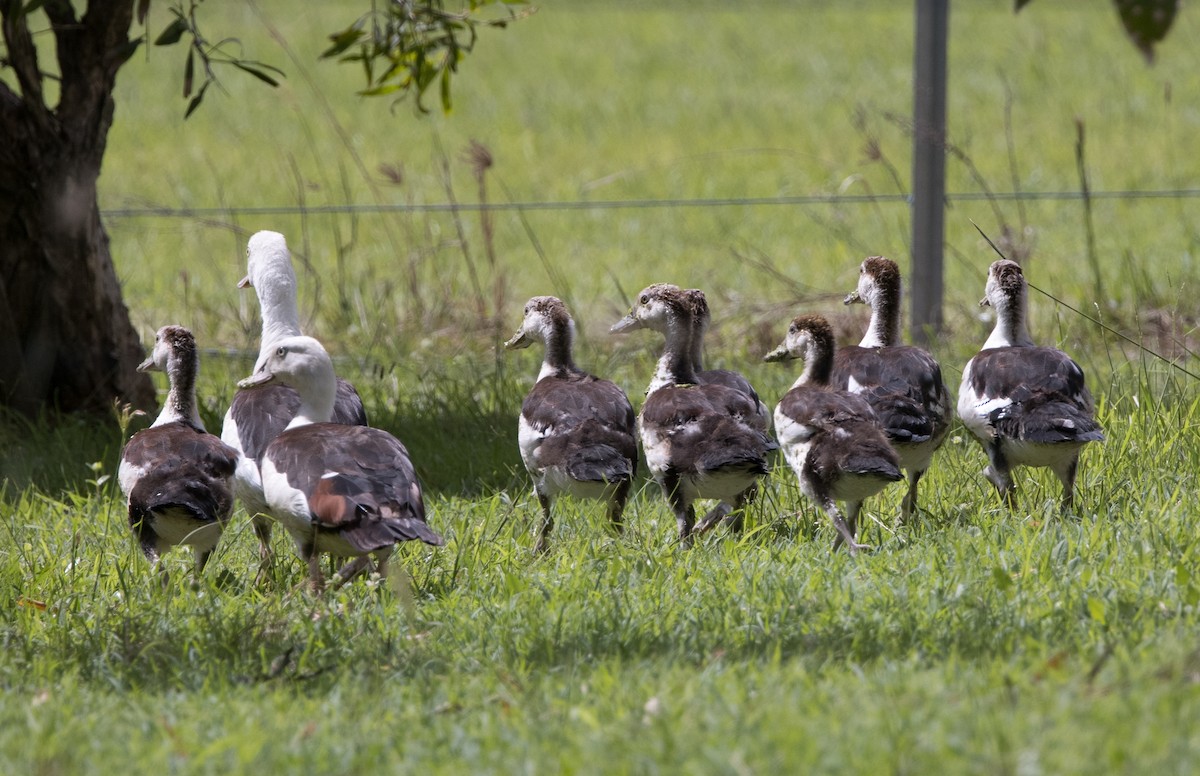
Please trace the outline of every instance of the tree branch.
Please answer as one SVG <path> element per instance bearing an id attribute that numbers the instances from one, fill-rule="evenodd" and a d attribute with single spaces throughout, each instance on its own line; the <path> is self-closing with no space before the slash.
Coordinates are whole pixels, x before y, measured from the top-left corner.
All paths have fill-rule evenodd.
<path id="1" fill-rule="evenodd" d="M 16 75 L 20 87 L 22 100 L 41 130 L 49 129 L 49 112 L 45 104 L 37 51 L 27 24 L 27 15 L 19 2 L 5 2 L 0 13 L 0 24 L 8 54 L 8 61 Z"/>

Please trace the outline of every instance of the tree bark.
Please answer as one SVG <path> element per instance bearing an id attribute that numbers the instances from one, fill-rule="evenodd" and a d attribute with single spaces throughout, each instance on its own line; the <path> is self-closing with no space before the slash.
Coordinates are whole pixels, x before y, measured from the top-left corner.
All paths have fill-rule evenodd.
<path id="1" fill-rule="evenodd" d="M 123 300 L 98 207 L 97 184 L 114 110 L 112 94 L 117 72 L 134 50 L 128 38 L 134 0 L 93 0 L 81 20 L 65 0 L 49 0 L 43 6 L 54 33 L 60 77 L 59 102 L 53 109 L 44 104 L 40 70 L 21 4 L 7 0 L 3 5 L 3 30 L 12 68 L 17 75 L 20 93 L 0 84 L 0 222 L 0 403 L 30 415 L 46 409 L 65 411 L 107 410 L 116 398 L 147 410 L 154 405 L 154 388 L 148 377 L 135 370 L 144 352 Z"/>

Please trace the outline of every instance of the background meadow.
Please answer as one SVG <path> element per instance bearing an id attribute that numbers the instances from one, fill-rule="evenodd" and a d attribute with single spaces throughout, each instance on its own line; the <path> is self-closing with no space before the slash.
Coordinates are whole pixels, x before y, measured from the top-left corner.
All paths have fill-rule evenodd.
<path id="1" fill-rule="evenodd" d="M 865 311 L 841 306 L 864 255 L 885 254 L 907 266 L 912 4 L 885 2 L 549 2 L 504 32 L 487 32 L 460 69 L 450 115 L 356 97 L 358 71 L 317 59 L 327 37 L 362 11 L 356 2 L 206 4 L 209 32 L 236 35 L 247 54 L 289 73 L 278 90 L 230 72 L 196 115 L 183 121 L 182 50 L 152 49 L 122 72 L 101 197 L 128 308 L 148 343 L 162 323 L 189 325 L 205 348 L 201 391 L 207 425 L 218 429 L 234 385 L 251 367 L 260 329 L 254 295 L 238 291 L 248 235 L 264 227 L 286 233 L 297 264 L 305 319 L 363 394 L 373 423 L 397 433 L 413 451 L 445 549 L 403 548 L 404 573 L 316 598 L 299 589 L 303 571 L 278 537 L 284 559 L 266 590 L 250 585 L 256 547 L 241 510 L 198 590 L 185 585 L 186 553 L 173 559 L 171 584 L 157 585 L 133 544 L 114 479 L 123 432 L 117 418 L 5 419 L 1 426 L 0 640 L 0 767 L 5 772 L 64 773 L 120 766 L 134 772 L 430 770 L 488 772 L 1189 772 L 1198 753 L 1200 564 L 1196 562 L 1197 380 L 1037 292 L 1030 292 L 1034 338 L 1068 349 L 1085 368 L 1109 439 L 1084 454 L 1077 515 L 1057 516 L 1057 482 L 1023 471 L 1019 511 L 1004 512 L 981 476 L 983 453 L 956 430 L 923 485 L 921 518 L 898 527 L 899 488 L 868 504 L 868 556 L 831 555 L 832 530 L 805 504 L 781 460 L 742 537 L 710 536 L 685 554 L 656 486 L 644 483 L 628 510 L 625 536 L 610 537 L 595 506 L 563 502 L 549 557 L 531 558 L 536 508 L 516 450 L 516 413 L 538 367 L 535 351 L 500 352 L 530 294 L 555 293 L 570 303 L 580 327 L 579 363 L 622 384 L 638 404 L 660 342 L 606 334 L 638 289 L 658 280 L 705 288 L 714 312 L 709 363 L 743 370 L 772 403 L 789 387 L 797 369 L 759 363 L 799 310 L 829 314 L 844 342 L 860 337 Z M 952 389 L 991 325 L 977 306 L 992 253 L 972 221 L 1023 262 L 1032 284 L 1195 372 L 1198 198 L 1099 195 L 1087 206 L 1079 198 L 1006 196 L 1079 193 L 1078 128 L 1092 192 L 1194 191 L 1200 178 L 1199 14 L 1186 6 L 1151 68 L 1125 38 L 1111 5 L 1039 0 L 1014 17 L 1010 3 L 956 0 L 951 17 L 945 333 L 934 346 Z"/>

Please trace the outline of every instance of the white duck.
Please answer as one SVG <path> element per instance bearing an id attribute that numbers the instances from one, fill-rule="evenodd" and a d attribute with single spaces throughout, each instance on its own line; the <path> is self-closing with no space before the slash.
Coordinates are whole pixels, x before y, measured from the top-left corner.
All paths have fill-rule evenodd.
<path id="1" fill-rule="evenodd" d="M 553 525 L 551 510 L 555 498 L 561 493 L 607 501 L 611 524 L 620 532 L 623 512 L 637 468 L 637 454 L 634 411 L 624 391 L 610 381 L 598 378 L 578 368 L 573 361 L 574 322 L 564 302 L 552 296 L 535 296 L 526 303 L 521 327 L 505 345 L 505 349 L 520 349 L 539 341 L 544 347 L 543 362 L 536 382 L 523 402 L 519 420 L 519 445 L 523 462 L 532 477 L 543 519 L 534 551 L 545 552 Z"/>
<path id="2" fill-rule="evenodd" d="M 391 434 L 379 429 L 331 422 L 336 396 L 336 380 L 331 359 L 318 341 L 304 336 L 279 339 L 275 351 L 263 358 L 256 373 L 238 384 L 246 389 L 275 382 L 293 387 L 300 396 L 300 407 L 285 431 L 269 442 L 261 458 L 262 489 L 270 514 L 282 524 L 295 541 L 301 557 L 307 562 L 313 589 L 322 589 L 324 582 L 319 563 L 320 553 L 356 558 L 337 573 L 342 582 L 365 570 L 374 554 L 381 575 L 386 574 L 386 562 L 398 541 L 420 540 L 432 545 L 443 545 L 443 539 L 427 525 L 422 490 L 405 446 Z"/>
<path id="3" fill-rule="evenodd" d="M 270 538 L 272 522 L 265 516 L 267 507 L 263 492 L 259 468 L 260 459 L 268 443 L 285 429 L 300 407 L 299 395 L 288 386 L 275 384 L 236 392 L 223 424 L 221 439 L 241 453 L 235 483 L 236 494 L 250 515 L 260 543 L 260 579 L 271 564 Z M 248 273 L 238 284 L 238 288 L 253 287 L 258 297 L 262 319 L 262 332 L 258 365 L 277 348 L 279 342 L 286 338 L 301 335 L 297 302 L 297 280 L 284 235 L 271 231 L 259 231 L 249 239 L 247 253 Z M 333 422 L 354 425 L 367 425 L 367 418 L 360 398 L 352 383 L 338 378 Z"/>
<path id="4" fill-rule="evenodd" d="M 997 315 L 995 326 L 980 352 L 965 366 L 958 401 L 958 417 L 984 448 L 990 461 L 983 473 L 1010 507 L 1015 505 L 1016 486 L 1011 473 L 1015 466 L 1049 467 L 1063 485 L 1061 507 L 1066 511 L 1073 506 L 1074 488 L 1080 452 L 1087 443 L 1104 440 L 1102 431 L 1094 417 L 1094 403 L 1081 368 L 1065 353 L 1055 348 L 1036 346 L 1027 331 L 1027 287 L 1020 265 L 1010 260 L 999 260 L 990 265 L 982 306 L 992 305 Z"/>

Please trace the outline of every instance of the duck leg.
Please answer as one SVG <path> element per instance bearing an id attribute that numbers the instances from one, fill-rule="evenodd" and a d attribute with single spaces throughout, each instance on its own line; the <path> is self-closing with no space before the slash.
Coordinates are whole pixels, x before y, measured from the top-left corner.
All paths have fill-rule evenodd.
<path id="1" fill-rule="evenodd" d="M 854 523 L 857 519 L 858 511 L 862 503 L 851 504 L 850 517 L 850 523 L 844 520 L 835 503 L 830 499 L 821 504 L 823 509 L 830 517 L 838 534 L 835 538 L 833 545 L 834 552 L 845 543 L 850 553 L 855 554 L 860 550 L 870 550 L 871 546 L 858 543 L 855 539 Z"/>
<path id="2" fill-rule="evenodd" d="M 272 530 L 271 518 L 260 513 L 255 515 L 252 519 L 253 529 L 259 541 L 259 566 L 255 581 L 256 586 L 261 585 L 268 579 L 273 577 L 273 554 L 270 542 Z"/>
<path id="3" fill-rule="evenodd" d="M 989 466 L 984 469 L 983 474 L 991 482 L 1006 505 L 1010 509 L 1016 509 L 1016 486 L 1012 476 L 1011 468 L 1000 448 L 999 439 L 986 447 L 989 459 Z"/>
<path id="4" fill-rule="evenodd" d="M 696 524 L 694 532 L 698 535 L 705 533 L 713 528 L 720 522 L 726 519 L 734 510 L 734 506 L 726 502 L 720 502 L 714 507 Z"/>
<path id="5" fill-rule="evenodd" d="M 685 549 L 690 548 L 693 542 L 695 519 L 695 512 L 690 499 L 685 498 L 679 476 L 668 473 L 662 481 L 662 487 L 664 494 L 676 517 L 679 532 L 680 542 Z"/>
<path id="6" fill-rule="evenodd" d="M 619 535 L 623 533 L 623 514 L 632 485 L 631 481 L 627 480 L 618 483 L 609 505 L 609 515 L 610 523 L 615 533 Z"/>
<path id="7" fill-rule="evenodd" d="M 534 488 L 541 510 L 542 518 L 534 548 L 534 554 L 544 554 L 548 549 L 549 543 L 549 537 L 554 525 L 553 518 L 551 512 L 552 502 L 549 496 L 543 493 L 540 488 Z"/>
<path id="8" fill-rule="evenodd" d="M 901 509 L 901 522 L 905 524 L 909 522 L 917 508 L 918 492 L 919 481 L 924 474 L 926 470 L 914 470 L 908 471 L 908 488 L 906 493 L 902 500 Z"/>
<path id="9" fill-rule="evenodd" d="M 1063 486 L 1063 491 L 1060 508 L 1063 513 L 1069 512 L 1073 507 L 1074 501 L 1074 487 L 1078 466 L 1079 454 L 1077 453 L 1062 463 L 1051 468 Z"/>
<path id="10" fill-rule="evenodd" d="M 366 555 L 362 555 L 351 560 L 342 566 L 334 575 L 333 587 L 336 589 L 349 582 L 369 568 L 371 564 L 370 556 Z"/>

